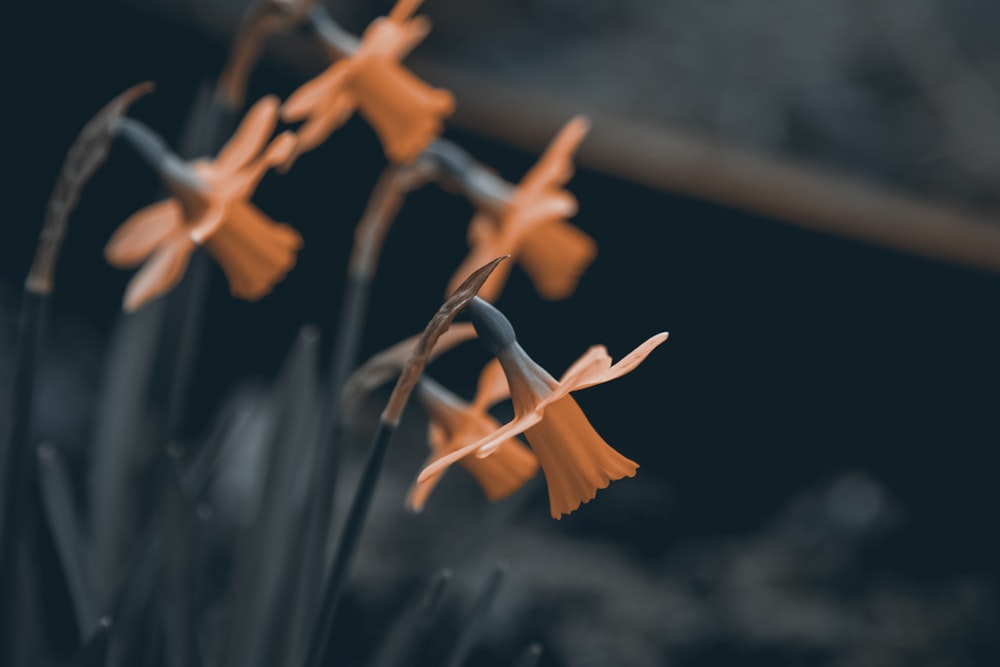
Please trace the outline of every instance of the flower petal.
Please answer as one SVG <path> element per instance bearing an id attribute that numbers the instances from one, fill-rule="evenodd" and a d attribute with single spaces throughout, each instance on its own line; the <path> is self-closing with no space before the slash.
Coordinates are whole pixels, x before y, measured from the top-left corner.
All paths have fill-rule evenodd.
<path id="1" fill-rule="evenodd" d="M 126 290 L 123 307 L 126 312 L 133 312 L 155 298 L 171 290 L 181 279 L 196 246 L 187 234 L 180 233 L 163 243 L 144 266 L 131 280 Z"/>
<path id="2" fill-rule="evenodd" d="M 425 480 L 459 460 L 475 452 L 481 448 L 497 447 L 505 441 L 518 435 L 543 419 L 539 413 L 531 412 L 504 425 L 490 435 L 470 444 L 451 452 L 424 468 L 418 477 L 418 481 Z"/>
<path id="3" fill-rule="evenodd" d="M 501 365 L 498 359 L 494 358 L 482 369 L 479 379 L 476 395 L 472 405 L 479 411 L 484 412 L 497 403 L 508 398 L 511 393 Z"/>
<path id="4" fill-rule="evenodd" d="M 359 112 L 378 135 L 388 160 L 400 164 L 409 164 L 443 131 L 443 119 L 454 112 L 454 98 L 448 91 L 430 86 L 396 62 L 370 58 L 359 62 L 357 75 L 352 81 L 351 87 L 358 96 Z"/>
<path id="5" fill-rule="evenodd" d="M 668 332 L 661 332 L 648 339 L 623 358 L 613 365 L 602 370 L 594 366 L 583 373 L 570 379 L 572 385 L 570 390 L 574 391 L 611 381 L 630 372 L 640 365 L 653 350 L 667 340 Z"/>
<path id="6" fill-rule="evenodd" d="M 402 60 L 427 37 L 431 28 L 431 22 L 426 16 L 395 18 L 391 16 L 376 18 L 364 32 L 362 42 L 356 55 L 358 59 L 371 58 L 386 59 L 398 62 Z"/>
<path id="7" fill-rule="evenodd" d="M 130 216 L 114 233 L 104 249 L 105 258 L 112 265 L 119 268 L 130 268 L 136 266 L 148 257 L 160 243 L 179 230 L 183 223 L 182 211 L 177 201 L 171 198 L 149 205 Z"/>
<path id="8" fill-rule="evenodd" d="M 539 226 L 528 234 L 522 243 L 518 260 L 530 277 L 538 293 L 544 298 L 551 300 L 565 299 L 574 292 L 583 273 L 595 258 L 598 246 L 590 236 L 564 220 L 557 220 Z"/>
<path id="9" fill-rule="evenodd" d="M 597 490 L 605 488 L 614 480 L 634 476 L 639 466 L 609 446 L 595 430 L 575 400 L 568 396 L 548 406 L 544 420 L 526 432 L 526 437 L 542 468 L 549 492 L 551 516 L 556 519 L 573 511 L 596 496 Z"/>
<path id="10" fill-rule="evenodd" d="M 465 457 L 458 464 L 475 479 L 488 499 L 492 501 L 497 501 L 506 497 L 515 492 L 536 474 L 539 467 L 537 459 L 530 449 L 515 438 L 510 438 L 500 443 L 495 454 L 487 458 Z"/>
<path id="11" fill-rule="evenodd" d="M 220 173 L 225 174 L 232 173 L 243 167 L 259 155 L 276 127 L 280 102 L 276 96 L 269 95 L 262 98 L 249 109 L 231 138 L 219 152 L 212 166 Z"/>
<path id="12" fill-rule="evenodd" d="M 336 62 L 328 67 L 324 72 L 300 86 L 280 107 L 280 115 L 282 120 L 287 123 L 301 120 L 316 113 L 340 94 L 354 67 L 350 58 Z"/>
<path id="13" fill-rule="evenodd" d="M 398 0 L 388 15 L 389 20 L 399 22 L 403 22 L 410 18 L 417 10 L 423 2 L 423 0 Z"/>
<path id="14" fill-rule="evenodd" d="M 560 385 L 576 386 L 577 383 L 591 377 L 596 377 L 608 370 L 612 364 L 612 359 L 604 345 L 593 345 L 565 371 L 559 381 Z"/>
<path id="15" fill-rule="evenodd" d="M 521 187 L 527 189 L 545 189 L 563 186 L 572 177 L 574 170 L 572 159 L 579 144 L 586 135 L 590 127 L 589 121 L 583 116 L 575 116 L 560 131 L 535 165 L 530 169 L 521 182 Z"/>
<path id="16" fill-rule="evenodd" d="M 229 281 L 231 293 L 236 297 L 254 301 L 270 293 L 276 283 L 280 282 L 296 264 L 298 250 L 302 244 L 302 237 L 291 227 L 271 220 L 250 203 L 237 202 L 229 212 L 229 217 L 205 243 L 205 247 L 221 265 Z"/>
<path id="17" fill-rule="evenodd" d="M 281 170 L 286 171 L 297 156 L 316 148 L 325 141 L 350 118 L 357 108 L 357 97 L 347 91 L 343 91 L 330 101 L 322 108 L 311 114 L 299 129 L 297 135 L 297 146 L 289 160 L 282 166 Z"/>
<path id="18" fill-rule="evenodd" d="M 406 508 L 411 511 L 417 513 L 421 512 L 430 494 L 439 482 L 445 471 L 444 470 L 422 481 L 415 480 L 408 491 L 405 503 Z M 432 453 L 423 466 L 429 465 L 439 458 L 446 444 L 446 437 L 444 432 L 435 422 L 429 422 L 428 438 Z"/>

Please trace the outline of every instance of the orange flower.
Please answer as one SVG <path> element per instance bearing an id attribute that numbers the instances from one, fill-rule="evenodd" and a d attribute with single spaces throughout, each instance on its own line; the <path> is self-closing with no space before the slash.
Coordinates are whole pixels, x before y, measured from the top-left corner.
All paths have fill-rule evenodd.
<path id="1" fill-rule="evenodd" d="M 295 91 L 282 106 L 281 114 L 286 123 L 306 119 L 300 130 L 297 154 L 314 148 L 324 141 L 358 109 L 380 138 L 388 160 L 399 163 L 408 163 L 414 160 L 443 129 L 443 119 L 454 112 L 454 99 L 448 91 L 430 87 L 398 63 L 429 33 L 430 23 L 425 17 L 410 18 L 423 0 L 399 0 L 388 16 L 376 19 L 367 29 L 356 52 L 332 65 L 324 72 Z"/>
<path id="2" fill-rule="evenodd" d="M 213 161 L 200 159 L 186 164 L 164 147 L 160 140 L 141 124 L 132 121 L 122 130 L 154 164 L 175 196 L 149 206 L 135 213 L 116 230 L 105 249 L 107 261 L 118 268 L 129 268 L 145 263 L 126 289 L 124 309 L 131 312 L 173 288 L 180 280 L 196 246 L 203 245 L 224 269 L 234 296 L 250 300 L 260 299 L 296 264 L 296 253 L 302 242 L 300 235 L 288 225 L 275 223 L 248 200 L 268 169 L 286 160 L 294 148 L 294 135 L 285 132 L 265 147 L 276 126 L 279 101 L 273 95 L 262 99 L 250 109 L 234 135 Z"/>
<path id="3" fill-rule="evenodd" d="M 449 293 L 474 270 L 493 257 L 508 254 L 517 259 L 531 278 L 540 295 L 549 300 L 565 299 L 574 291 L 582 273 L 596 256 L 596 244 L 593 239 L 565 219 L 577 213 L 577 200 L 562 188 L 573 175 L 572 155 L 589 129 L 588 120 L 580 116 L 569 120 L 536 164 L 525 176 L 508 201 L 484 203 L 470 224 L 469 233 L 470 253 L 454 274 L 448 288 Z M 483 299 L 493 302 L 499 295 L 509 275 L 510 263 L 503 263 L 493 274 L 478 293 Z"/>
<path id="4" fill-rule="evenodd" d="M 429 442 L 432 452 L 426 464 L 430 465 L 445 455 L 488 436 L 499 428 L 499 424 L 487 413 L 490 406 L 508 397 L 508 387 L 499 363 L 494 359 L 482 371 L 476 396 L 472 404 L 468 404 L 431 379 L 422 376 L 417 388 L 417 396 L 429 414 Z M 538 461 L 529 449 L 515 439 L 511 438 L 500 443 L 494 454 L 488 458 L 465 457 L 460 462 L 463 468 L 474 477 L 490 501 L 496 501 L 511 495 L 537 473 Z M 444 470 L 413 484 L 407 498 L 407 507 L 414 511 L 421 511 L 429 495 L 443 474 Z"/>
<path id="5" fill-rule="evenodd" d="M 611 481 L 635 475 L 638 465 L 611 448 L 593 428 L 570 392 L 611 381 L 635 369 L 653 350 L 667 339 L 667 332 L 650 338 L 614 365 L 604 346 L 593 346 L 570 367 L 558 382 L 532 359 L 517 342 L 510 324 L 502 314 L 478 297 L 467 308 L 481 339 L 498 359 L 509 385 L 516 418 L 491 434 L 440 457 L 419 474 L 418 483 L 438 474 L 448 466 L 474 453 L 481 458 L 490 456 L 505 442 L 523 432 L 541 465 L 547 483 L 552 517 L 558 519 L 594 498 L 598 489 L 606 488 Z"/>

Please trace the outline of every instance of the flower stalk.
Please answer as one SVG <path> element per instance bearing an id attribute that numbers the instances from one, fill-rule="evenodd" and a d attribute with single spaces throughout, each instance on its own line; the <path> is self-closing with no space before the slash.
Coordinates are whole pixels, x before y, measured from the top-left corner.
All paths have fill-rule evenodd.
<path id="1" fill-rule="evenodd" d="M 325 581 L 317 619 L 310 640 L 305 662 L 306 667 L 319 667 L 330 663 L 333 649 L 331 640 L 335 614 L 353 558 L 356 552 L 389 444 L 401 418 L 403 410 L 439 338 L 449 327 L 457 314 L 473 300 L 478 290 L 505 257 L 499 257 L 475 271 L 436 312 L 420 336 L 381 414 L 367 459 L 338 542 L 331 570 Z"/>

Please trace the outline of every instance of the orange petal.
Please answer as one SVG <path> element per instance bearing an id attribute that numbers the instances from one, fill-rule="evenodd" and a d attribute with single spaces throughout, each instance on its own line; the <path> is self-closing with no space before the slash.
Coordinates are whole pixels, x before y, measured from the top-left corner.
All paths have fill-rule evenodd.
<path id="1" fill-rule="evenodd" d="M 443 470 L 457 461 L 466 457 L 480 449 L 493 447 L 499 443 L 514 437 L 541 421 L 542 417 L 535 412 L 530 412 L 506 424 L 490 435 L 451 452 L 425 467 L 418 477 L 418 481 L 422 481 Z"/>
<path id="2" fill-rule="evenodd" d="M 104 250 L 106 260 L 112 265 L 119 268 L 132 268 L 147 258 L 160 243 L 180 229 L 183 223 L 182 211 L 176 200 L 168 199 L 145 207 L 131 216 L 115 231 Z"/>
<path id="3" fill-rule="evenodd" d="M 203 245 L 205 241 L 218 231 L 226 220 L 227 211 L 223 205 L 215 201 L 212 205 L 202 211 L 201 214 L 194 219 L 188 221 L 189 234 L 196 244 Z"/>
<path id="4" fill-rule="evenodd" d="M 593 428 L 573 397 L 567 396 L 546 407 L 544 419 L 527 431 L 526 436 L 543 470 L 549 492 L 551 516 L 556 519 L 577 509 L 579 505 L 593 499 L 598 489 L 606 488 L 611 481 L 635 475 L 638 465 L 609 446 Z"/>
<path id="5" fill-rule="evenodd" d="M 155 298 L 171 290 L 181 279 L 189 261 L 190 256 L 196 246 L 187 234 L 179 233 L 159 246 L 150 259 L 131 280 L 126 290 L 123 307 L 126 312 L 133 312 Z"/>
<path id="6" fill-rule="evenodd" d="M 270 168 L 289 161 L 297 149 L 297 139 L 295 134 L 289 131 L 284 131 L 271 142 L 260 156 L 229 176 L 227 180 L 221 183 L 219 187 L 220 197 L 227 199 L 249 199 L 258 186 L 262 178 Z"/>
<path id="7" fill-rule="evenodd" d="M 332 100 L 323 108 L 313 113 L 299 129 L 297 136 L 297 147 L 283 168 L 286 171 L 290 161 L 301 154 L 315 149 L 324 142 L 349 119 L 356 109 L 357 103 L 354 95 L 345 91 Z"/>
<path id="8" fill-rule="evenodd" d="M 509 439 L 502 442 L 494 455 L 484 459 L 473 457 L 464 457 L 459 463 L 477 482 L 490 501 L 498 501 L 510 495 L 519 489 L 536 474 L 539 466 L 537 459 L 528 448 L 515 439 Z"/>
<path id="9" fill-rule="evenodd" d="M 444 474 L 443 470 L 423 481 L 414 481 L 408 492 L 405 504 L 410 511 L 418 513 L 422 511 L 430 494 Z M 428 439 L 433 452 L 424 465 L 429 465 L 439 456 L 442 449 L 446 444 L 446 438 L 443 430 L 431 420 L 429 426 Z"/>
<path id="10" fill-rule="evenodd" d="M 428 35 L 432 26 L 430 19 L 425 16 L 418 16 L 402 24 L 400 33 L 397 39 L 397 43 L 393 51 L 394 57 L 398 60 L 402 60 L 412 52 Z"/>
<path id="11" fill-rule="evenodd" d="M 512 220 L 503 222 L 505 227 L 517 228 L 525 230 L 535 227 L 541 223 L 571 217 L 578 212 L 578 202 L 572 194 L 564 190 L 547 189 L 542 191 L 532 190 L 520 190 L 508 215 Z"/>
<path id="12" fill-rule="evenodd" d="M 230 217 L 204 245 L 221 265 L 229 280 L 231 293 L 237 297 L 249 300 L 256 300 L 268 294 L 273 288 L 296 265 L 297 251 L 302 245 L 301 236 L 290 226 L 273 222 L 251 204 L 243 203 L 230 211 Z"/>
<path id="13" fill-rule="evenodd" d="M 559 385 L 575 387 L 582 381 L 594 377 L 598 377 L 611 367 L 612 359 L 604 345 L 593 345 L 567 369 L 559 380 Z"/>
<path id="14" fill-rule="evenodd" d="M 231 138 L 219 152 L 213 166 L 222 174 L 232 173 L 244 166 L 259 155 L 276 127 L 278 114 L 279 100 L 275 95 L 269 95 L 262 98 L 249 109 Z"/>
<path id="15" fill-rule="evenodd" d="M 402 60 L 418 45 L 424 40 L 431 30 L 431 21 L 423 15 L 412 19 L 396 21 L 390 18 L 379 18 L 372 22 L 364 33 L 361 45 L 356 55 L 360 59 L 368 58 L 386 59 L 398 62 Z"/>
<path id="16" fill-rule="evenodd" d="M 424 1 L 422 0 L 398 0 L 388 15 L 388 18 L 399 23 L 405 21 L 413 15 Z"/>
<path id="17" fill-rule="evenodd" d="M 443 130 L 443 119 L 454 112 L 454 99 L 448 91 L 432 88 L 397 63 L 390 61 L 369 59 L 359 64 L 359 70 L 352 87 L 358 95 L 359 111 L 379 137 L 387 158 L 396 163 L 406 164 L 413 161 Z"/>
<path id="18" fill-rule="evenodd" d="M 572 159 L 579 144 L 586 135 L 590 127 L 589 121 L 583 116 L 575 116 L 561 130 L 538 161 L 529 171 L 521 181 L 521 187 L 528 189 L 540 189 L 558 187 L 563 185 L 572 177 L 574 170 Z"/>
<path id="19" fill-rule="evenodd" d="M 540 225 L 526 236 L 520 247 L 519 262 L 531 278 L 539 294 L 544 298 L 551 300 L 565 299 L 575 291 L 580 278 L 596 256 L 597 246 L 593 239 L 573 225 L 563 220 L 559 220 Z"/>
<path id="20" fill-rule="evenodd" d="M 342 91 L 344 85 L 354 67 L 349 58 L 337 62 L 331 65 L 322 73 L 302 85 L 281 105 L 280 112 L 281 119 L 285 122 L 294 122 L 316 113 L 324 106 L 331 103 Z"/>
<path id="21" fill-rule="evenodd" d="M 473 407 L 484 413 L 489 407 L 506 399 L 510 396 L 509 387 L 501 365 L 498 359 L 493 358 L 483 369 L 480 375 Z"/>
<path id="22" fill-rule="evenodd" d="M 630 372 L 639 366 L 652 351 L 667 340 L 669 334 L 664 331 L 649 338 L 627 355 L 610 367 L 605 363 L 602 368 L 595 365 L 577 377 L 570 379 L 568 371 L 564 377 L 571 383 L 571 391 L 579 390 L 614 380 Z"/>

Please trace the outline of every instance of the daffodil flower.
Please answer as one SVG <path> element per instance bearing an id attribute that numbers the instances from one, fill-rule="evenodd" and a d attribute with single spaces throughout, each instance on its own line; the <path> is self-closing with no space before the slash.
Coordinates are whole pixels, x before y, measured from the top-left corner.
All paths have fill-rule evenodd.
<path id="1" fill-rule="evenodd" d="M 118 228 L 104 249 L 107 262 L 121 269 L 144 264 L 129 284 L 124 299 L 124 309 L 131 312 L 172 289 L 179 282 L 196 247 L 202 245 L 221 264 L 234 296 L 254 301 L 269 293 L 296 263 L 296 254 L 303 240 L 292 227 L 272 221 L 248 200 L 268 169 L 286 161 L 296 145 L 294 135 L 287 132 L 268 142 L 276 126 L 279 101 L 273 96 L 264 97 L 250 109 L 230 140 L 213 160 L 201 159 L 186 163 L 170 151 L 150 129 L 130 119 L 123 119 L 122 133 L 157 170 L 174 196 L 136 212 Z"/>
<path id="2" fill-rule="evenodd" d="M 578 204 L 574 196 L 562 188 L 573 175 L 573 153 L 590 128 L 587 120 L 579 115 L 565 125 L 533 168 L 529 171 L 506 201 L 484 201 L 469 226 L 468 237 L 470 252 L 454 274 L 448 288 L 449 292 L 487 259 L 508 253 L 525 268 L 541 297 L 552 300 L 565 299 L 575 290 L 582 274 L 596 256 L 597 247 L 593 239 L 566 220 L 577 212 Z M 497 269 L 480 291 L 481 298 L 493 302 L 498 297 L 509 275 L 510 264 L 506 263 Z"/>
<path id="3" fill-rule="evenodd" d="M 653 336 L 613 365 L 605 347 L 600 345 L 593 346 L 570 367 L 558 381 L 532 359 L 517 342 L 513 329 L 503 314 L 478 297 L 467 308 L 480 338 L 497 358 L 507 379 L 516 417 L 491 434 L 441 457 L 426 467 L 418 477 L 418 482 L 429 479 L 453 463 L 473 454 L 480 458 L 492 456 L 506 440 L 524 433 L 541 466 L 547 483 L 552 517 L 558 519 L 594 498 L 598 489 L 606 488 L 611 481 L 634 476 L 638 465 L 609 446 L 591 425 L 570 392 L 611 381 L 634 370 L 652 351 L 668 338 L 665 332 Z"/>
<path id="4" fill-rule="evenodd" d="M 494 359 L 482 370 L 476 396 L 470 405 L 430 378 L 422 377 L 417 387 L 416 396 L 429 414 L 429 442 L 432 454 L 425 465 L 430 465 L 449 453 L 487 437 L 499 428 L 499 424 L 487 411 L 492 405 L 509 397 L 508 386 L 499 363 Z M 538 461 L 529 449 L 515 439 L 511 438 L 499 444 L 494 454 L 488 458 L 465 457 L 458 462 L 477 482 L 490 502 L 505 498 L 520 488 L 538 472 Z M 443 474 L 443 470 L 421 481 L 414 482 L 405 502 L 410 510 L 419 512 Z"/>
<path id="5" fill-rule="evenodd" d="M 373 128 L 381 140 L 387 159 L 397 163 L 411 163 L 443 129 L 443 120 L 454 112 L 454 98 L 448 91 L 430 87 L 399 63 L 429 33 L 430 23 L 426 17 L 411 17 L 423 0 L 399 0 L 388 16 L 376 19 L 366 30 L 356 51 L 331 65 L 327 70 L 303 85 L 286 100 L 281 109 L 282 118 L 287 122 L 306 120 L 298 132 L 299 142 L 296 154 L 315 148 L 323 142 L 357 110 Z"/>

